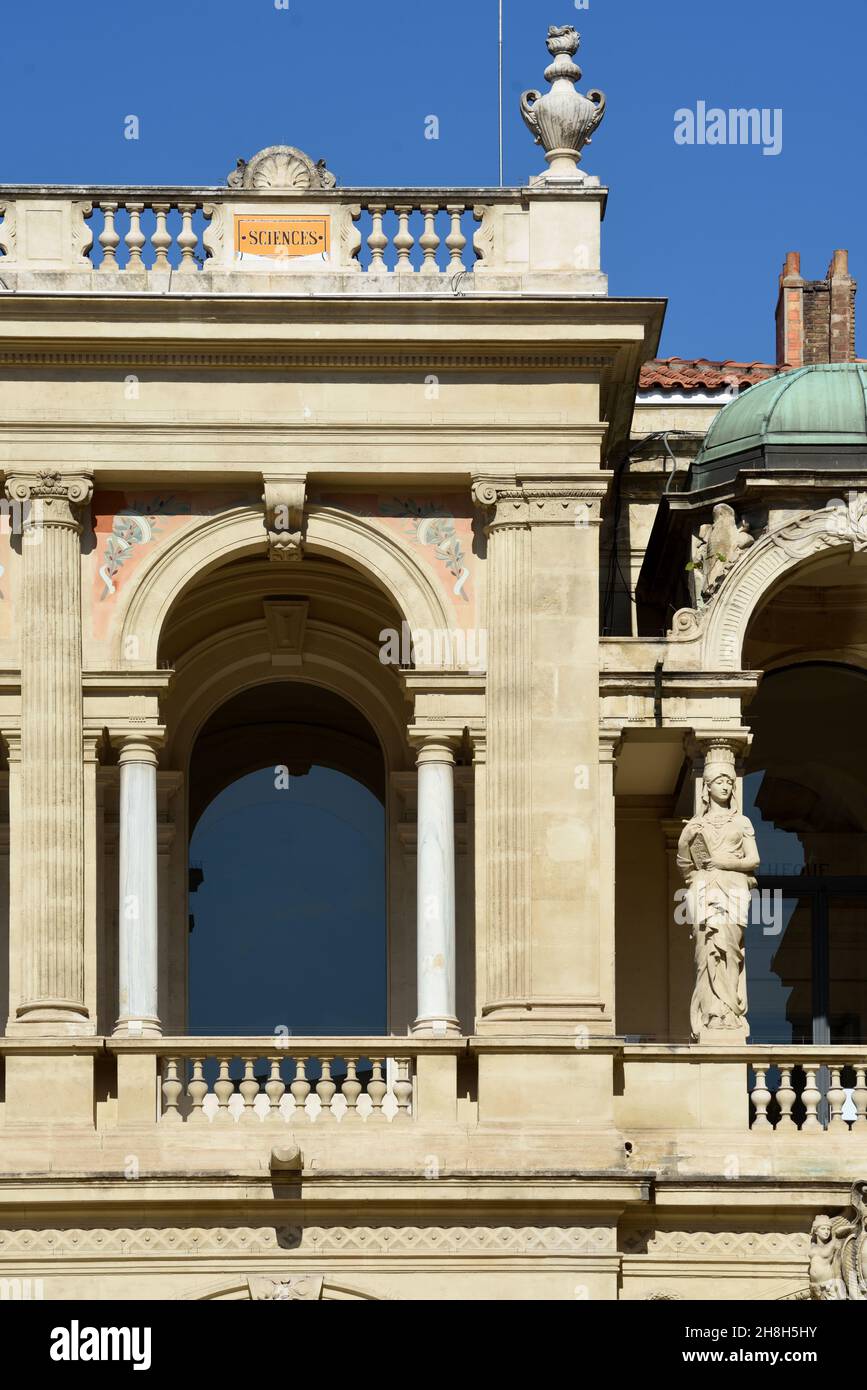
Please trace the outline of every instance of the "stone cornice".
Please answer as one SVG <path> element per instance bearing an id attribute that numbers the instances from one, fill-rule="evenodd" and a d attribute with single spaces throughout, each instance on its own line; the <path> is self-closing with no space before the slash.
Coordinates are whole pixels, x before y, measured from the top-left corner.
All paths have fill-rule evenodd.
<path id="1" fill-rule="evenodd" d="M 178 330 L 184 323 L 196 327 L 199 342 L 203 336 L 202 312 L 205 302 L 215 333 L 225 321 L 270 324 L 285 330 L 288 307 L 292 318 L 302 324 L 327 319 L 335 336 L 349 324 L 392 323 L 400 326 L 403 334 L 420 331 L 417 316 L 407 325 L 408 302 L 438 319 L 455 318 L 463 329 L 469 323 L 485 325 L 501 334 L 507 305 L 509 330 L 535 328 L 548 348 L 560 340 L 572 346 L 581 340 L 611 358 L 624 345 L 642 348 L 641 326 L 660 330 L 667 300 L 571 295 L 534 295 L 486 296 L 483 290 L 469 295 L 413 295 L 409 302 L 406 293 L 381 291 L 373 298 L 344 293 L 335 295 L 230 293 L 206 294 L 190 286 L 186 293 L 101 293 L 98 288 L 78 294 L 29 293 L 22 290 L 14 295 L 15 322 L 73 321 L 95 324 L 99 320 L 120 324 L 164 322 Z M 615 326 L 625 329 L 621 337 L 610 333 Z M 0 338 L 10 331 L 0 324 Z"/>

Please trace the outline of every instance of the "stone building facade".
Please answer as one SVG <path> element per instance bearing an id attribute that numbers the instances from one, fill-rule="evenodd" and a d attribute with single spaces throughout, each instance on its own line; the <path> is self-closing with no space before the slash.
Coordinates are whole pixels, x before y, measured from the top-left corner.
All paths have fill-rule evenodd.
<path id="1" fill-rule="evenodd" d="M 764 365 L 659 363 L 664 301 L 609 297 L 600 251 L 607 190 L 578 163 L 606 100 L 575 91 L 577 34 L 551 30 L 551 92 L 521 98 L 547 167 L 519 189 L 340 189 L 325 165 L 286 145 L 241 160 L 223 188 L 0 187 L 0 459 L 7 497 L 0 547 L 0 728 L 3 740 L 0 1103 L 0 1274 L 9 1297 L 36 1281 L 49 1298 L 524 1299 L 791 1298 L 806 1292 L 814 1217 L 841 1212 L 864 1169 L 867 1114 L 864 947 L 865 755 L 850 744 L 865 673 L 865 369 L 854 360 L 853 286 L 838 254 L 824 295 L 789 259 L 781 285 L 782 343 L 805 342 L 801 359 Z M 291 733 L 299 764 L 335 767 L 376 792 L 386 810 L 389 1028 L 385 1037 L 190 1037 L 187 1024 L 190 831 L 203 809 L 239 775 L 272 764 L 274 723 Z M 750 870 L 752 834 L 764 865 L 784 835 L 791 873 Z M 719 898 L 721 874 L 748 887 L 746 906 Z"/>

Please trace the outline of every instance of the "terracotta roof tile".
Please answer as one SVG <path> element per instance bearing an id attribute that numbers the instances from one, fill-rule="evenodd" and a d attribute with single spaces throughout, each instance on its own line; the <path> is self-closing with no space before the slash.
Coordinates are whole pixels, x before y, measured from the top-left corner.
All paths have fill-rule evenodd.
<path id="1" fill-rule="evenodd" d="M 639 389 L 645 391 L 655 389 L 718 390 L 728 385 L 747 386 L 769 378 L 786 369 L 762 362 L 713 361 L 706 359 L 684 359 L 674 357 L 666 359 L 653 359 L 643 364 L 640 375 Z"/>

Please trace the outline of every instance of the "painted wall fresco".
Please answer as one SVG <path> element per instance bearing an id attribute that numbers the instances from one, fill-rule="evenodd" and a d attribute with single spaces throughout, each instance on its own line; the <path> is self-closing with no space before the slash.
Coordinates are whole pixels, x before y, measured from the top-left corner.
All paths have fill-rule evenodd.
<path id="1" fill-rule="evenodd" d="M 96 545 L 92 558 L 92 576 L 90 582 L 92 637 L 104 641 L 110 629 L 119 596 L 148 557 L 171 537 L 200 519 L 243 505 L 258 504 L 259 495 L 251 493 L 228 493 L 224 491 L 178 492 L 116 492 L 100 491 L 93 494 L 92 517 Z"/>

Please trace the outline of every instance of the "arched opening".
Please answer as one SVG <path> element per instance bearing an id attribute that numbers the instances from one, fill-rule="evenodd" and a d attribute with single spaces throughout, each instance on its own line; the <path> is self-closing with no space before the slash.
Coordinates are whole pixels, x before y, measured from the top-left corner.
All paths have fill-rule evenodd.
<path id="1" fill-rule="evenodd" d="M 190 833 L 189 1031 L 195 1035 L 297 1035 L 384 1034 L 387 1029 L 387 956 L 384 773 L 382 751 L 368 722 L 350 703 L 334 693 L 303 682 L 277 681 L 242 691 L 215 711 L 199 733 L 191 757 L 189 785 Z"/>
<path id="2" fill-rule="evenodd" d="M 180 593 L 162 629 L 158 657 L 175 671 L 162 711 L 167 731 L 163 767 L 176 769 L 178 793 L 167 814 L 164 899 L 169 906 L 160 923 L 160 999 L 165 1033 L 272 1036 L 275 1029 L 316 1036 L 404 1033 L 416 1014 L 414 843 L 401 827 L 414 821 L 415 757 L 406 735 L 412 709 L 398 667 L 380 661 L 380 632 L 400 628 L 401 618 L 377 584 L 343 563 L 312 555 L 291 566 L 248 554 L 198 574 Z"/>
<path id="3" fill-rule="evenodd" d="M 867 697 L 867 672 L 835 663 L 811 662 L 768 672 L 749 711 L 754 738 L 744 785 L 744 809 L 755 825 L 761 862 L 757 897 L 747 938 L 747 969 L 751 1036 L 755 1041 L 830 1044 L 867 1041 L 867 755 L 862 738 L 855 737 Z"/>
<path id="4" fill-rule="evenodd" d="M 867 692 L 867 613 L 864 606 L 867 555 L 838 547 L 795 566 L 753 613 L 744 643 L 743 663 L 766 672 L 746 715 L 754 736 L 744 784 L 744 810 L 754 822 L 761 862 L 756 901 L 746 942 L 751 1036 L 757 1042 L 836 1044 L 867 1041 L 867 754 L 860 731 Z"/>

